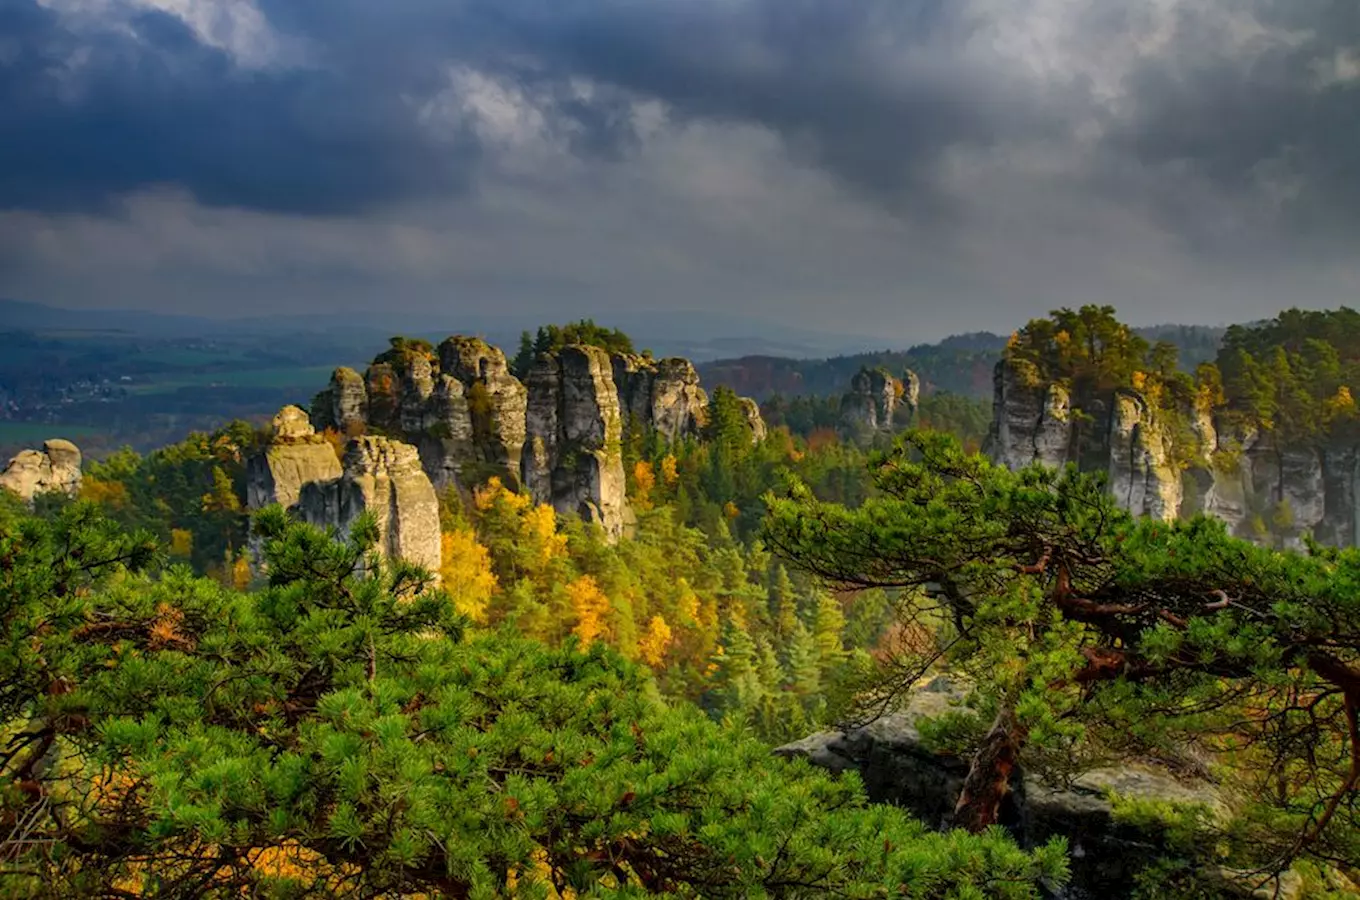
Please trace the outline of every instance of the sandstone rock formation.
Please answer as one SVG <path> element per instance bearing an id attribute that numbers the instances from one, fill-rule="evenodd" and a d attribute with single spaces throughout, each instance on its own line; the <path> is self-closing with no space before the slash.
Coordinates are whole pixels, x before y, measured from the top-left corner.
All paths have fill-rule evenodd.
<path id="1" fill-rule="evenodd" d="M 296 407 L 285 407 L 273 420 L 273 437 L 262 453 L 247 461 L 247 504 L 254 510 L 277 502 L 302 520 L 321 527 L 333 526 L 343 534 L 362 511 L 372 511 L 377 518 L 380 536 L 378 549 L 387 556 L 409 560 L 437 573 L 440 563 L 439 507 L 434 488 L 423 470 L 416 448 L 389 438 L 362 436 L 349 441 L 342 464 L 331 444 L 316 433 L 305 412 Z"/>
<path id="2" fill-rule="evenodd" d="M 1110 488 L 1122 506 L 1134 514 L 1170 521 L 1179 515 L 1182 502 L 1182 484 L 1169 435 L 1141 395 L 1130 391 L 1120 391 L 1115 395 L 1109 442 Z"/>
<path id="3" fill-rule="evenodd" d="M 619 394 L 619 405 L 626 425 L 631 422 L 634 427 L 651 427 L 671 442 L 698 433 L 706 414 L 708 397 L 699 384 L 698 372 L 689 360 L 678 358 L 670 358 L 659 361 L 636 355 L 615 354 L 612 359 L 613 378 Z"/>
<path id="4" fill-rule="evenodd" d="M 527 444 L 523 459 L 523 481 L 535 502 L 551 504 L 559 513 L 580 515 L 584 520 L 599 523 L 612 538 L 622 535 L 627 519 L 621 440 L 622 432 L 619 398 L 609 354 L 597 347 L 567 346 L 558 352 L 540 355 L 527 377 L 529 399 L 526 417 Z"/>
<path id="5" fill-rule="evenodd" d="M 853 433 L 864 435 L 895 430 L 894 425 L 899 409 L 905 409 L 908 414 L 914 413 L 919 403 L 919 378 L 909 370 L 901 380 L 882 369 L 872 369 L 865 367 L 852 380 L 850 390 L 842 399 L 841 414 L 844 426 Z"/>
<path id="6" fill-rule="evenodd" d="M 768 431 L 758 404 L 753 398 L 741 397 L 739 399 L 743 415 L 751 432 L 752 444 L 758 443 L 764 440 L 767 436 Z"/>
<path id="7" fill-rule="evenodd" d="M 1004 360 L 996 367 L 992 430 L 988 442 L 989 453 L 1002 464 L 1013 470 L 1035 462 L 1055 467 L 1062 466 L 1068 461 L 1072 440 L 1072 421 L 1069 393 L 1061 385 L 1041 383 L 1035 370 L 1026 363 Z"/>
<path id="8" fill-rule="evenodd" d="M 379 534 L 378 551 L 387 557 L 403 559 L 422 566 L 432 573 L 438 574 L 441 561 L 439 508 L 436 493 L 422 467 L 416 448 L 389 438 L 363 436 L 351 440 L 346 449 L 341 475 L 336 479 L 312 481 L 304 485 L 293 511 L 304 521 L 320 527 L 335 527 L 343 534 L 363 512 L 370 512 L 375 516 Z"/>
<path id="9" fill-rule="evenodd" d="M 354 370 L 346 367 L 340 367 L 333 372 L 329 387 L 315 398 L 312 405 L 311 420 L 314 426 L 319 429 L 331 428 L 345 434 L 358 434 L 368 426 L 368 398 L 365 379 Z"/>
<path id="10" fill-rule="evenodd" d="M 36 496 L 51 493 L 61 493 L 72 497 L 79 492 L 82 481 L 82 455 L 77 446 L 69 441 L 61 439 L 53 439 L 45 442 L 42 450 L 25 450 L 13 457 L 0 475 L 0 488 L 8 489 L 19 496 L 25 503 L 32 503 Z"/>
<path id="11" fill-rule="evenodd" d="M 318 430 L 330 429 L 348 437 L 371 433 L 396 438 L 416 448 L 425 472 L 437 490 L 468 489 L 494 475 L 512 487 L 522 481 L 536 500 L 601 523 L 612 536 L 620 534 L 631 517 L 626 501 L 620 449 L 623 429 L 653 430 L 669 441 L 700 435 L 707 419 L 708 399 L 693 365 L 682 358 L 662 359 L 577 347 L 542 356 L 523 382 L 511 374 L 503 352 L 475 337 L 453 336 L 434 349 L 421 341 L 397 341 L 362 374 L 343 367 L 334 371 L 329 386 L 314 398 L 310 423 Z M 766 429 L 756 402 L 742 398 L 741 409 L 755 442 L 764 438 Z M 268 496 L 265 472 L 258 481 Z M 914 381 L 905 391 L 914 398 Z"/>
<path id="12" fill-rule="evenodd" d="M 1056 897 L 1062 900 L 1118 900 L 1132 896 L 1137 873 L 1167 851 L 1166 835 L 1154 825 L 1135 826 L 1116 820 L 1109 792 L 1133 799 L 1199 805 L 1220 816 L 1227 811 L 1222 798 L 1210 784 L 1183 781 L 1152 765 L 1132 764 L 1088 771 L 1065 787 L 1047 783 L 1032 773 L 1018 772 L 1011 783 L 1011 793 L 1002 810 L 1002 823 L 1023 846 L 1037 846 L 1058 835 L 1068 839 L 1072 880 Z M 823 732 L 774 750 L 777 755 L 807 759 L 810 763 L 836 772 L 857 771 L 871 800 L 905 807 L 933 828 L 947 829 L 968 768 L 968 759 L 934 752 L 923 744 L 917 722 L 957 708 L 967 694 L 966 687 L 945 676 L 938 676 L 914 692 L 905 710 L 882 718 L 867 726 L 844 732 Z M 1225 869 L 1220 873 L 1225 897 L 1252 897 L 1259 885 Z M 1302 882 L 1291 872 L 1280 880 L 1281 897 L 1297 896 Z"/>
<path id="13" fill-rule="evenodd" d="M 273 437 L 263 452 L 247 460 L 247 507 L 257 509 L 276 503 L 287 509 L 295 506 L 305 485 L 337 479 L 342 475 L 342 467 L 331 444 L 317 435 L 306 414 L 299 407 L 289 406 L 280 411 L 273 420 Z"/>
<path id="14" fill-rule="evenodd" d="M 1065 385 L 1042 382 L 1028 363 L 1004 360 L 997 366 L 992 425 L 986 449 L 993 459 L 1012 469 L 1038 461 L 1053 467 L 1075 462 L 1084 470 L 1108 472 L 1111 491 L 1120 504 L 1135 514 L 1170 520 L 1202 512 L 1222 520 L 1233 535 L 1298 548 L 1307 532 L 1328 545 L 1355 546 L 1360 539 L 1360 446 L 1345 441 L 1313 446 L 1280 446 L 1273 436 L 1233 421 L 1218 421 L 1209 409 L 1185 410 L 1183 424 L 1176 433 L 1140 392 L 1124 389 L 1085 399 L 1079 409 Z"/>

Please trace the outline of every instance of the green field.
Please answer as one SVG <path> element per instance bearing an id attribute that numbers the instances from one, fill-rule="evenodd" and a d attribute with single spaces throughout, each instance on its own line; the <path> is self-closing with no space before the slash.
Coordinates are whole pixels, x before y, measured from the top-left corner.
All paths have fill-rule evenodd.
<path id="1" fill-rule="evenodd" d="M 101 429 L 85 426 L 75 425 L 0 421 L 0 445 L 24 443 L 36 446 L 46 439 L 62 438 L 74 441 L 80 438 L 99 433 Z"/>
<path id="2" fill-rule="evenodd" d="M 156 394 L 171 393 L 186 387 L 200 388 L 217 386 L 239 388 L 297 388 L 306 390 L 309 395 L 325 388 L 334 369 L 333 365 L 307 367 L 267 368 L 261 369 L 221 372 L 189 373 L 167 373 L 163 381 L 130 387 L 128 392 L 136 394 Z"/>

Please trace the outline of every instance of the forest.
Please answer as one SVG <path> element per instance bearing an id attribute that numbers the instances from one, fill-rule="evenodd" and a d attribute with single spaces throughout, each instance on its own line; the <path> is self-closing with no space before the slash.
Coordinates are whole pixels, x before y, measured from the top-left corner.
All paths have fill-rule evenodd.
<path id="1" fill-rule="evenodd" d="M 269 429 L 238 420 L 142 454 L 125 448 L 86 465 L 78 497 L 41 495 L 31 507 L 0 491 L 0 897 L 524 897 L 1015 898 L 1057 896 L 1086 876 L 1073 838 L 1020 841 L 1008 823 L 1019 771 L 1065 786 L 1094 766 L 1151 764 L 1215 787 L 1213 808 L 1108 795 L 1122 826 L 1159 834 L 1156 857 L 1119 889 L 1135 898 L 1252 896 L 1253 889 L 1304 897 L 1352 897 L 1360 856 L 1360 549 L 1307 542 L 1300 551 L 1242 539 L 1205 514 L 1167 521 L 1129 515 L 1109 492 L 1105 472 L 1031 464 L 1009 471 L 986 457 L 990 404 L 931 386 L 874 436 L 845 429 L 840 397 L 771 395 L 762 406 L 769 432 L 754 442 L 736 392 L 714 389 L 697 432 L 674 438 L 628 426 L 619 445 L 633 522 L 624 539 L 533 499 L 512 480 L 496 476 L 439 495 L 440 566 L 436 573 L 378 554 L 378 524 L 364 515 L 343 534 L 294 521 L 279 507 L 247 508 L 247 464 L 269 445 Z M 997 352 L 985 338 L 953 347 L 970 372 L 984 353 L 1084 398 L 1134 390 L 1175 429 L 1188 430 L 1199 408 L 1291 443 L 1354 440 L 1360 313 L 1287 311 L 1271 321 L 1228 329 L 1211 355 L 1202 330 L 1137 332 L 1108 307 L 1086 306 L 1027 323 Z M 945 831 L 871 795 L 862 777 L 771 755 L 772 748 L 826 729 L 849 729 L 900 711 L 927 677 L 943 673 L 970 688 L 966 701 L 919 725 L 924 748 L 957 761 L 959 787 Z M 511 371 L 571 344 L 633 354 L 629 336 L 587 321 L 526 332 Z M 382 363 L 434 352 L 428 342 L 395 338 Z"/>

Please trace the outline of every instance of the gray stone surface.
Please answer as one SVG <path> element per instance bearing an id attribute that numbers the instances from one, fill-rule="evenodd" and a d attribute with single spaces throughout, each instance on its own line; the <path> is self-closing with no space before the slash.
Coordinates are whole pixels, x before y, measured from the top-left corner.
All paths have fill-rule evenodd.
<path id="1" fill-rule="evenodd" d="M 26 503 L 32 503 L 37 496 L 52 493 L 59 493 L 71 496 L 78 494 L 82 483 L 82 453 L 76 445 L 64 439 L 52 439 L 45 442 L 42 450 L 25 450 L 14 456 L 0 474 L 0 487 L 16 494 Z"/>
<path id="2" fill-rule="evenodd" d="M 559 513 L 580 515 L 584 520 L 599 523 L 612 538 L 621 536 L 628 517 L 621 442 L 622 430 L 618 390 L 613 379 L 613 366 L 608 354 L 597 347 L 569 346 L 556 353 L 542 354 L 527 377 L 529 388 L 526 415 L 526 451 L 522 458 L 522 478 L 535 502 L 551 504 Z"/>

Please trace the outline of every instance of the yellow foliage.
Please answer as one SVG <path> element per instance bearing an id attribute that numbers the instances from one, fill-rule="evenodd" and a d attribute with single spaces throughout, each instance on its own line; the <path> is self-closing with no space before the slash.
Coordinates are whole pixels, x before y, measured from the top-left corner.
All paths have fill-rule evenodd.
<path id="1" fill-rule="evenodd" d="M 193 544 L 193 533 L 184 529 L 172 529 L 169 553 L 174 556 L 187 557 L 191 555 Z"/>
<path id="2" fill-rule="evenodd" d="M 663 482 L 668 486 L 672 486 L 676 484 L 679 479 L 678 468 L 678 462 L 676 458 L 673 454 L 669 454 L 661 460 L 661 473 Z"/>
<path id="3" fill-rule="evenodd" d="M 686 625 L 692 626 L 698 623 L 700 604 L 699 598 L 684 578 L 680 578 L 677 583 L 678 594 L 676 606 L 680 622 Z"/>
<path id="4" fill-rule="evenodd" d="M 479 623 L 486 622 L 487 607 L 498 586 L 498 579 L 492 570 L 489 550 L 478 542 L 474 533 L 464 528 L 441 534 L 441 564 L 440 573 L 443 586 L 453 598 L 455 606 L 460 613 Z"/>
<path id="5" fill-rule="evenodd" d="M 1066 350 L 1071 342 L 1071 334 L 1065 330 L 1060 330 L 1054 337 L 1055 344 L 1062 350 Z"/>
<path id="6" fill-rule="evenodd" d="M 583 575 L 567 585 L 566 590 L 569 601 L 577 620 L 573 633 L 580 639 L 583 646 L 588 646 L 597 639 L 606 636 L 607 628 L 606 618 L 611 608 L 609 599 L 600 588 L 593 576 Z"/>
<path id="7" fill-rule="evenodd" d="M 633 470 L 635 489 L 634 504 L 640 510 L 647 510 L 652 508 L 652 503 L 650 495 L 656 484 L 656 476 L 650 463 L 645 460 L 640 460 L 635 463 Z"/>
<path id="8" fill-rule="evenodd" d="M 522 510 L 531 504 L 529 498 L 525 495 L 511 491 L 505 487 L 501 479 L 497 476 L 492 476 L 484 486 L 477 488 L 474 492 L 474 505 L 480 511 L 488 511 L 498 504 L 504 504 L 513 510 Z"/>
<path id="9" fill-rule="evenodd" d="M 567 552 L 567 536 L 557 532 L 555 513 L 551 506 L 544 504 L 529 510 L 523 514 L 522 523 L 523 534 L 530 545 L 538 549 L 539 564 L 544 565 L 556 558 L 565 556 Z"/>
<path id="10" fill-rule="evenodd" d="M 661 615 L 654 615 L 649 623 L 646 631 L 638 643 L 638 648 L 641 659 L 650 666 L 657 668 L 661 666 L 664 661 L 666 652 L 672 641 L 672 631 L 669 625 Z"/>
<path id="11" fill-rule="evenodd" d="M 123 483 L 114 481 L 103 481 L 91 476 L 86 476 L 81 484 L 80 495 L 82 499 L 89 500 L 111 509 L 116 509 L 125 507 L 129 501 L 127 489 Z"/>
<path id="12" fill-rule="evenodd" d="M 740 514 L 740 510 L 732 501 L 728 501 L 723 507 L 724 515 L 729 519 L 736 519 Z"/>
<path id="13" fill-rule="evenodd" d="M 1356 403 L 1348 386 L 1342 385 L 1332 397 L 1326 402 L 1326 411 L 1329 417 L 1335 418 L 1353 416 L 1357 411 Z"/>
<path id="14" fill-rule="evenodd" d="M 1138 391 L 1145 391 L 1148 379 L 1146 373 L 1141 371 L 1135 371 L 1132 375 L 1132 387 Z"/>
<path id="15" fill-rule="evenodd" d="M 239 591 L 245 591 L 250 585 L 252 578 L 251 568 L 247 555 L 243 553 L 237 556 L 232 565 L 231 574 L 232 587 Z"/>

